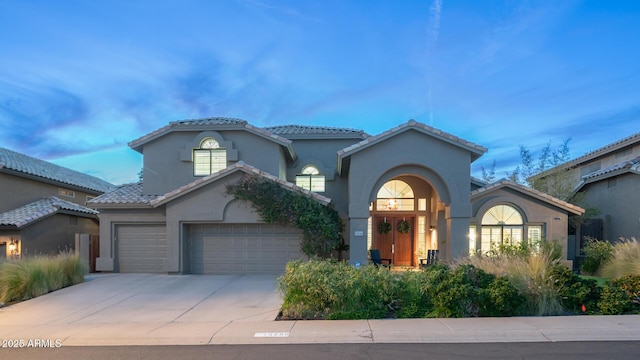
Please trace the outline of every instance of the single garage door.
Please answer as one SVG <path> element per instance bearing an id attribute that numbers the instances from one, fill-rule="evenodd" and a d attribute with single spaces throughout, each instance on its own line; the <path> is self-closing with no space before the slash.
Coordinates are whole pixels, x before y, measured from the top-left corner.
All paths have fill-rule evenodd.
<path id="1" fill-rule="evenodd" d="M 167 251 L 166 229 L 163 224 L 150 224 L 148 225 L 118 225 L 117 230 L 118 270 L 124 273 L 161 273 L 165 272 L 164 267 Z"/>
<path id="2" fill-rule="evenodd" d="M 193 274 L 233 274 L 256 273 L 283 273 L 287 262 L 302 257 L 300 250 L 300 233 L 298 229 L 272 224 L 196 224 L 188 226 L 188 233 L 190 248 L 190 269 Z"/>

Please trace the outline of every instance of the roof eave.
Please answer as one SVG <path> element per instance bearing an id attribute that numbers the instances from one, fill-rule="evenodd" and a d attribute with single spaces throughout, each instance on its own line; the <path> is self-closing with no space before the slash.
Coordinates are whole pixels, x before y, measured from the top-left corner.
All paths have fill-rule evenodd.
<path id="1" fill-rule="evenodd" d="M 63 187 L 66 189 L 85 192 L 91 195 L 100 195 L 106 193 L 100 190 L 87 188 L 85 187 L 56 180 L 15 170 L 5 167 L 0 167 L 0 171 L 10 175 L 22 177 L 23 178 L 61 187 Z"/>

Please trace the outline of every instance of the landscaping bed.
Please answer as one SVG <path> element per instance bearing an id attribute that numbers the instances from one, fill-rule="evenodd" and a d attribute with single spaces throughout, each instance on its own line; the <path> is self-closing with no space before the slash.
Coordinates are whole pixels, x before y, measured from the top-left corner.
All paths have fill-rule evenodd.
<path id="1" fill-rule="evenodd" d="M 529 249 L 522 252 L 507 251 L 489 256 L 478 256 L 465 259 L 454 264 L 438 264 L 422 270 L 395 272 L 372 266 L 356 267 L 343 262 L 328 260 L 318 260 L 290 262 L 278 285 L 284 300 L 279 320 L 308 319 L 361 319 L 394 318 L 474 317 L 574 315 L 587 314 L 598 314 L 607 315 L 640 313 L 640 274 L 626 275 L 608 282 L 602 287 L 593 279 L 582 278 L 561 264 L 557 252 L 551 246 L 537 251 Z"/>
<path id="2" fill-rule="evenodd" d="M 71 253 L 62 253 L 55 256 L 38 256 L 0 262 L 0 304 L 9 304 L 30 299 L 68 286 L 83 282 L 86 270 L 78 255 Z"/>

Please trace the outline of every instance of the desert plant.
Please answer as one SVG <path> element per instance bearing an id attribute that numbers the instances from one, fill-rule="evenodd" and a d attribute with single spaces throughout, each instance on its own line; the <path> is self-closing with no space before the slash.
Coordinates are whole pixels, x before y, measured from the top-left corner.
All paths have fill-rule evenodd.
<path id="1" fill-rule="evenodd" d="M 4 262 L 0 266 L 0 301 L 8 303 L 30 299 L 83 281 L 85 270 L 79 257 L 72 253 L 62 253 L 56 256 L 39 256 Z"/>
<path id="2" fill-rule="evenodd" d="M 611 257 L 601 267 L 600 272 L 603 277 L 610 279 L 620 278 L 629 275 L 640 275 L 640 262 L 637 260 L 640 259 L 640 243 L 634 238 L 629 239 L 622 239 L 622 241 L 613 245 L 613 252 Z"/>
<path id="3" fill-rule="evenodd" d="M 517 289 L 519 293 L 527 299 L 525 314 L 532 315 L 558 315 L 564 312 L 561 301 L 560 284 L 552 275 L 553 268 L 558 262 L 560 251 L 556 242 L 549 243 L 543 242 L 538 248 L 529 246 L 526 251 L 512 251 L 508 248 L 504 251 L 494 252 L 492 256 L 475 256 L 459 260 L 458 264 L 471 264 L 497 276 L 504 276 Z"/>
<path id="4" fill-rule="evenodd" d="M 597 273 L 601 266 L 609 260 L 613 254 L 613 245 L 607 241 L 603 241 L 593 238 L 589 238 L 586 243 L 583 250 L 586 258 L 581 267 L 581 271 L 587 274 L 591 274 L 593 275 Z"/>
<path id="5" fill-rule="evenodd" d="M 635 314 L 640 313 L 640 275 L 629 275 L 624 277 L 610 281 L 603 290 L 601 298 L 598 304 L 600 312 L 605 315 L 630 314 Z"/>

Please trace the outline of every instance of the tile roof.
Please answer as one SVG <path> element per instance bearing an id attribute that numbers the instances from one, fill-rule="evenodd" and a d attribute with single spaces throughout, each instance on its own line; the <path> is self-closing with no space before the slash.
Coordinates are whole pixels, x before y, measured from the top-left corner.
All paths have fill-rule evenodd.
<path id="1" fill-rule="evenodd" d="M 510 180 L 502 179 L 484 187 L 471 191 L 471 198 L 477 197 L 483 194 L 497 190 L 501 188 L 507 187 L 539 199 L 573 213 L 577 215 L 583 214 L 586 211 L 580 207 L 554 197 L 550 195 L 526 186 L 517 183 Z"/>
<path id="2" fill-rule="evenodd" d="M 640 143 L 640 132 L 639 132 L 589 152 L 579 157 L 532 176 L 529 178 L 540 178 L 555 172 L 561 169 L 573 168 L 574 167 L 613 152 L 622 148 Z"/>
<path id="3" fill-rule="evenodd" d="M 89 205 L 93 205 L 97 207 L 101 207 L 98 205 L 113 204 L 129 204 L 148 205 L 150 201 L 152 201 L 160 195 L 143 195 L 143 184 L 139 182 L 137 183 L 126 184 L 118 186 L 115 190 L 96 197 L 87 202 Z"/>
<path id="4" fill-rule="evenodd" d="M 625 172 L 629 171 L 640 172 L 640 157 L 636 157 L 636 158 L 618 163 L 611 166 L 610 167 L 593 172 L 582 177 L 582 179 L 588 179 L 595 178 L 610 174 L 619 172 L 621 169 Z"/>
<path id="5" fill-rule="evenodd" d="M 472 161 L 476 159 L 486 152 L 487 148 L 468 141 L 451 134 L 419 122 L 410 119 L 408 122 L 395 127 L 377 135 L 368 138 L 364 140 L 338 151 L 338 171 L 341 172 L 342 160 L 352 154 L 391 137 L 398 133 L 404 132 L 409 129 L 415 129 L 458 146 L 464 147 L 476 155 L 472 160 Z"/>
<path id="6" fill-rule="evenodd" d="M 197 180 L 156 198 L 150 201 L 150 205 L 155 207 L 161 205 L 208 184 L 238 171 L 243 171 L 244 173 L 256 175 L 276 182 L 287 189 L 304 194 L 327 206 L 331 201 L 331 199 L 321 195 L 302 188 L 292 183 L 280 178 L 240 161 L 216 173 Z"/>
<path id="7" fill-rule="evenodd" d="M 212 118 L 193 119 L 173 121 L 167 125 L 128 143 L 128 145 L 133 149 L 140 152 L 143 145 L 146 143 L 172 131 L 180 130 L 185 131 L 195 130 L 199 127 L 215 126 L 211 130 L 226 129 L 243 129 L 275 142 L 288 149 L 291 159 L 296 160 L 296 154 L 291 141 L 285 138 L 261 128 L 256 127 L 241 119 L 225 117 L 210 117 Z"/>
<path id="8" fill-rule="evenodd" d="M 248 174 L 252 174 L 267 178 L 276 182 L 288 189 L 302 193 L 313 198 L 326 205 L 330 203 L 331 199 L 321 195 L 304 189 L 299 187 L 294 184 L 265 172 L 245 163 L 240 161 L 212 175 L 198 179 L 181 187 L 162 195 L 142 195 L 142 183 L 121 185 L 114 191 L 104 194 L 89 201 L 88 204 L 100 208 L 113 206 L 118 207 L 122 206 L 143 205 L 156 207 L 161 205 L 215 181 L 238 171 L 242 171 Z"/>
<path id="9" fill-rule="evenodd" d="M 277 135 L 285 137 L 292 136 L 335 136 L 337 135 L 342 137 L 347 136 L 353 136 L 365 139 L 371 136 L 370 135 L 361 130 L 349 128 L 345 128 L 321 126 L 291 125 L 283 125 L 281 126 L 264 127 L 265 130 Z"/>
<path id="10" fill-rule="evenodd" d="M 15 226 L 19 228 L 64 210 L 76 213 L 82 213 L 96 216 L 98 212 L 92 209 L 52 196 L 50 197 L 41 199 L 26 205 L 4 213 L 0 213 L 0 225 L 9 226 Z"/>
<path id="11" fill-rule="evenodd" d="M 13 171 L 54 181 L 101 193 L 113 190 L 115 186 L 99 178 L 60 166 L 4 148 L 0 147 L 0 169 L 8 169 Z"/>
<path id="12" fill-rule="evenodd" d="M 581 190 L 586 185 L 590 183 L 594 183 L 599 181 L 617 176 L 623 174 L 632 173 L 640 175 L 640 157 L 636 157 L 636 158 L 618 163 L 611 166 L 610 167 L 593 172 L 582 177 L 581 181 L 577 184 L 573 191 L 575 193 Z"/>

